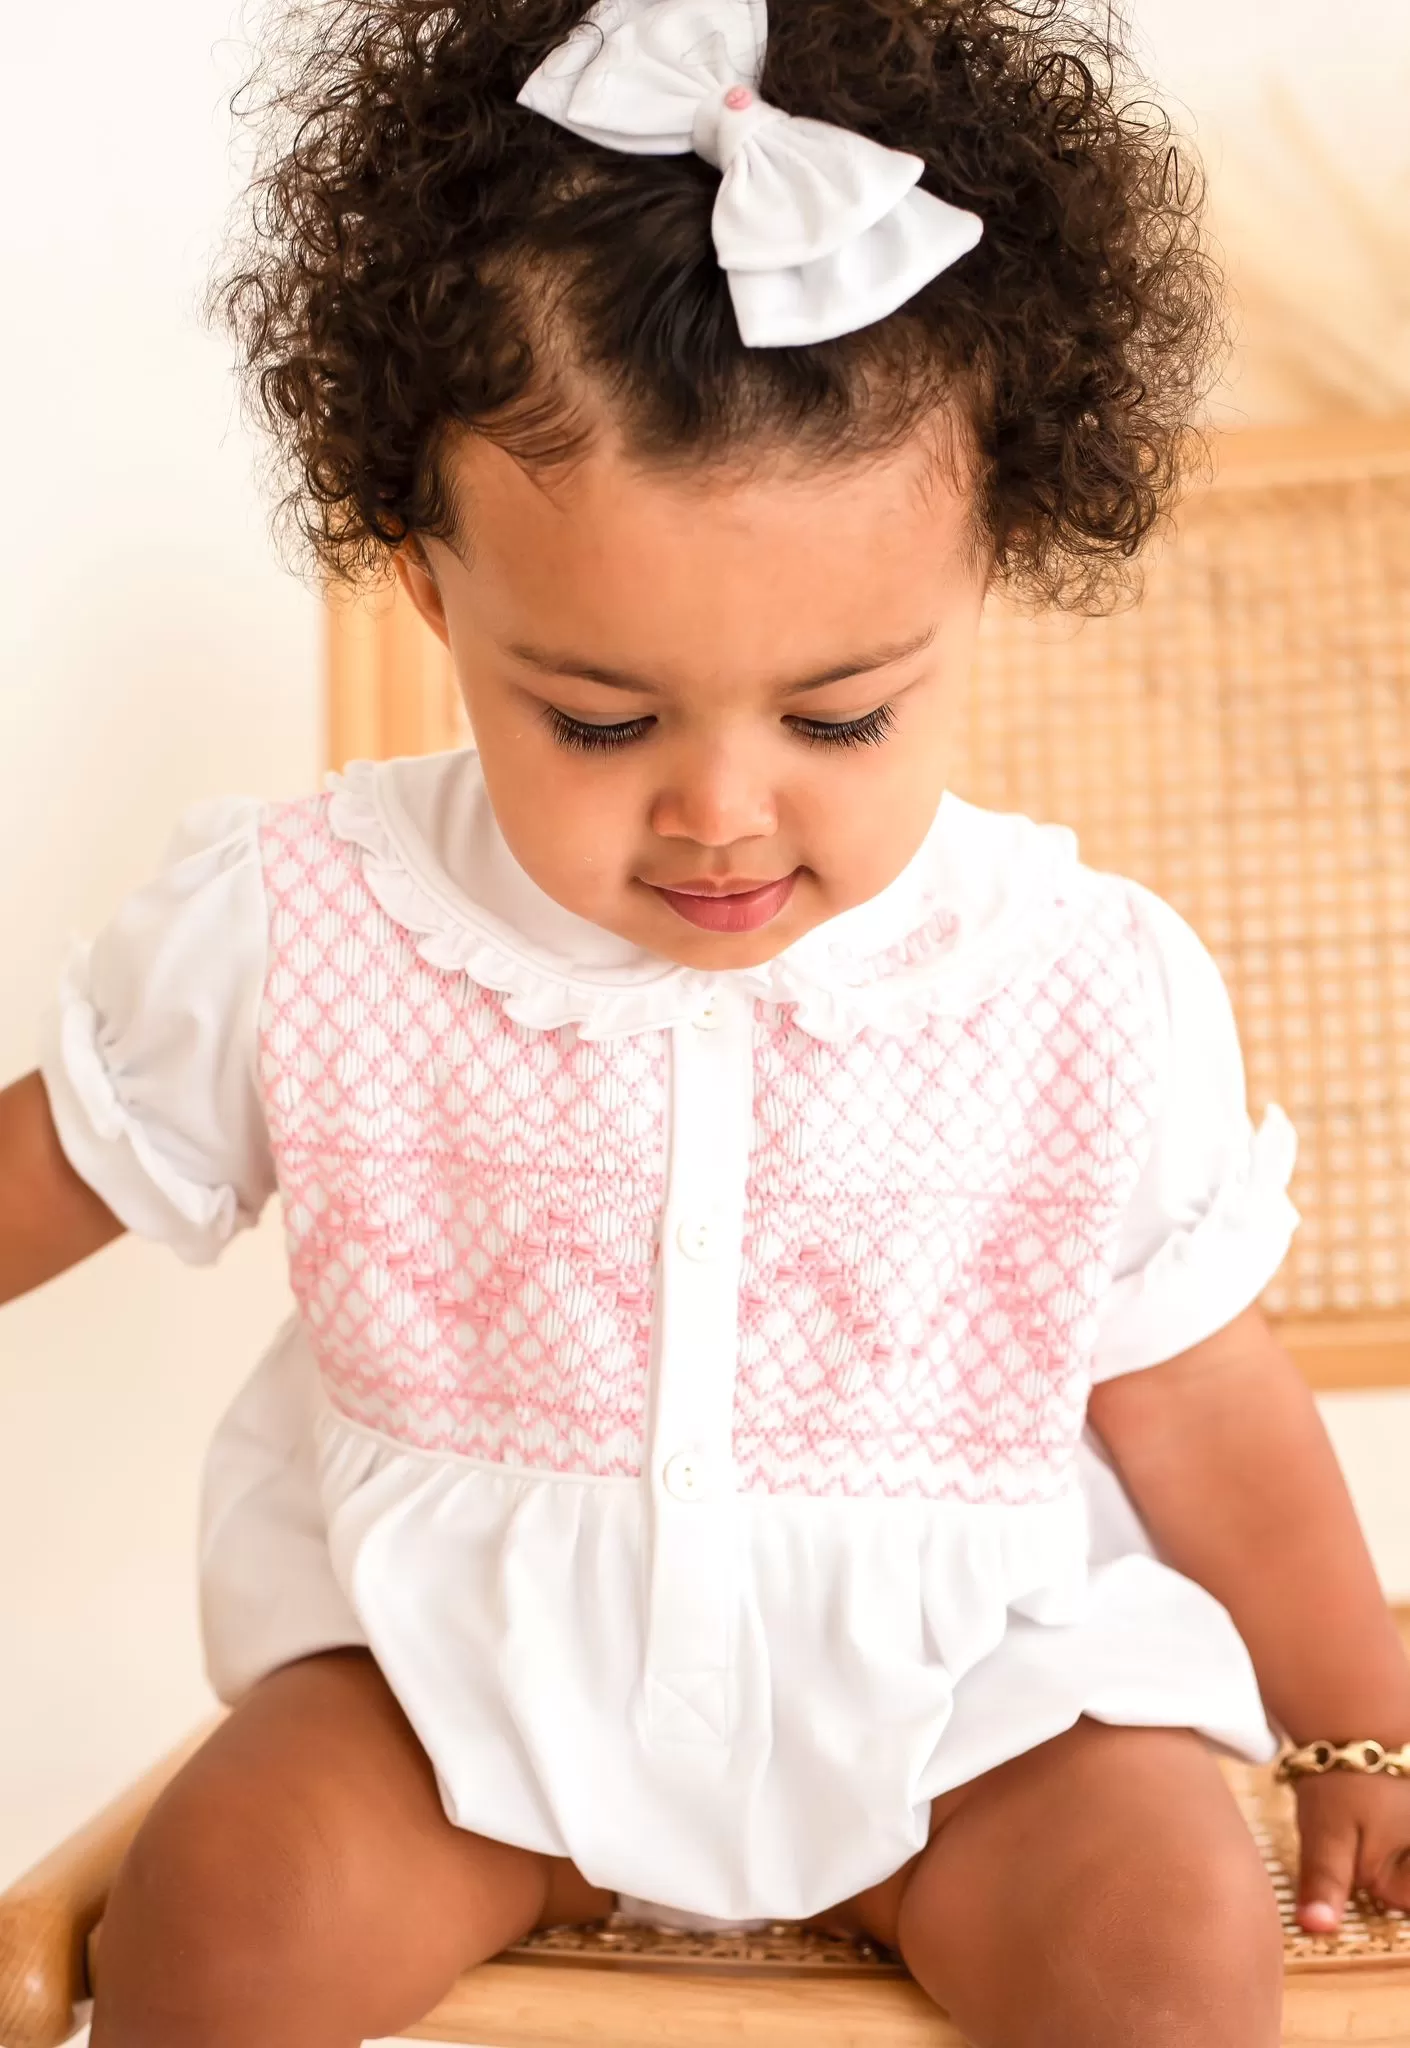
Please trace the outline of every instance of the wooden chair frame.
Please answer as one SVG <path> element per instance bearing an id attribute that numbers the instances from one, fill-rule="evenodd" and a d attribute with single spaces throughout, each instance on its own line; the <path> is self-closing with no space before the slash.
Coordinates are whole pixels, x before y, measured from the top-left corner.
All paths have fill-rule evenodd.
<path id="1" fill-rule="evenodd" d="M 468 1974 L 405 2038 L 500 2048 L 964 2048 L 963 2038 L 893 1960 L 866 1948 L 781 1927 L 750 1937 L 665 1935 L 610 1924 L 602 1929 L 564 1929 L 533 1938 Z M 102 1914 L 118 1866 L 154 1800 L 205 1735 L 167 1759 L 0 1898 L 0 2043 L 5 2048 L 58 2048 L 80 2023 L 96 1977 Z M 1273 1790 L 1268 1774 L 1231 1764 L 1228 1774 L 1264 1856 L 1281 1910 L 1286 1950 L 1284 2048 L 1405 2048 L 1410 2041 L 1410 1924 L 1357 1899 L 1338 1938 L 1303 1936 L 1292 1918 L 1295 1844 L 1287 1793 Z"/>

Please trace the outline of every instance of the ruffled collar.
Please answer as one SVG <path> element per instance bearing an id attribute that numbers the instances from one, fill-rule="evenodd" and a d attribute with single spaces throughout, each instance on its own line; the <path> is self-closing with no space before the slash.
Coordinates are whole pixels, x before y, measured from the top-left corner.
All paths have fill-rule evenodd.
<path id="1" fill-rule="evenodd" d="M 765 1003 L 790 1007 L 797 1025 L 819 1039 L 840 1043 L 868 1029 L 913 1032 L 939 1014 L 964 1014 L 988 1000 L 1018 974 L 1050 963 L 1069 943 L 1079 866 L 1070 832 L 978 809 L 947 794 L 918 853 L 886 891 L 814 929 L 766 964 L 714 975 L 662 960 L 564 909 L 537 887 L 515 860 L 495 822 L 475 752 L 469 750 L 381 763 L 358 762 L 330 780 L 329 825 L 336 837 L 359 850 L 368 884 L 382 910 L 415 938 L 422 958 L 503 995 L 513 1020 L 540 1030 L 572 1024 L 591 1039 L 670 1027 L 698 1016 L 720 984 L 731 985 Z"/>

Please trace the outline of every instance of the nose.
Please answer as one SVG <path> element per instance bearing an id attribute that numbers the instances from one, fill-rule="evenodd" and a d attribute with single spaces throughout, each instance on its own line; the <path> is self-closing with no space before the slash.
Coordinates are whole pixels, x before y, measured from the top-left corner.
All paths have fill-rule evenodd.
<path id="1" fill-rule="evenodd" d="M 744 742 L 720 743 L 707 752 L 695 750 L 670 773 L 653 798 L 650 825 L 660 838 L 688 840 L 702 847 L 720 848 L 747 840 L 771 837 L 778 829 L 777 799 L 761 762 L 750 760 L 750 748 Z"/>

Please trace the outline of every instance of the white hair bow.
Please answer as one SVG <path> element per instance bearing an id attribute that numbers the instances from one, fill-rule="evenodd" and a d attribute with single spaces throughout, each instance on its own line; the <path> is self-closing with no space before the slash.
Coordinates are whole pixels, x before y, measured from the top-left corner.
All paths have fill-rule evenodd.
<path id="1" fill-rule="evenodd" d="M 536 69 L 518 96 L 521 104 L 603 147 L 636 154 L 699 154 L 723 172 L 712 223 L 716 251 L 728 280 L 742 340 L 755 347 L 810 343 L 854 331 L 888 315 L 975 246 L 984 231 L 980 218 L 919 189 L 923 161 L 831 124 L 788 115 L 757 96 L 767 30 L 765 0 L 599 0 L 579 26 Z"/>

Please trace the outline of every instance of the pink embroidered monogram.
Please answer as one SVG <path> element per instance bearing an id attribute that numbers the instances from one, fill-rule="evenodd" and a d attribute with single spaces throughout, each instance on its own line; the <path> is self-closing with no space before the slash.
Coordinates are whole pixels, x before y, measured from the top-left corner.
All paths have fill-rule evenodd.
<path id="1" fill-rule="evenodd" d="M 319 799 L 268 809 L 262 834 L 271 947 L 261 1030 L 261 1074 L 285 1212 L 294 1288 L 331 1399 L 344 1414 L 403 1443 L 516 1467 L 614 1478 L 640 1473 L 646 1427 L 657 1232 L 665 1195 L 668 1034 L 655 1028 L 603 1041 L 521 1025 L 464 973 L 432 966 L 369 891 L 358 850 L 335 837 Z M 744 1490 L 1033 1502 L 1062 1491 L 1081 1428 L 1097 1309 L 1110 1279 L 1118 1219 L 1139 1175 L 1154 1083 L 1139 957 L 1125 897 L 1099 893 L 1063 955 L 961 1016 L 941 1015 L 904 1037 L 870 1029 L 839 1045 L 808 1035 L 785 1006 L 758 1006 L 754 1042 L 754 1130 L 740 1291 L 733 1450 Z M 928 948 L 949 935 L 935 918 L 922 934 Z"/>
<path id="2" fill-rule="evenodd" d="M 849 986 L 857 987 L 876 984 L 898 971 L 927 964 L 953 945 L 958 936 L 960 922 L 952 911 L 942 908 L 932 910 L 915 930 L 882 952 L 850 961 L 842 976 Z"/>

